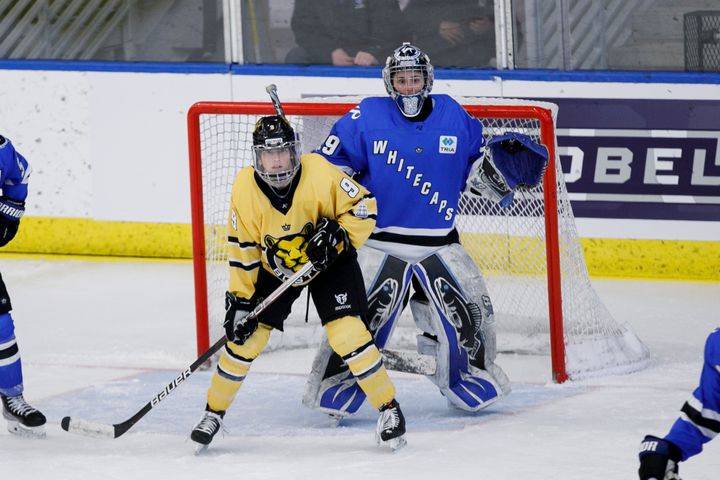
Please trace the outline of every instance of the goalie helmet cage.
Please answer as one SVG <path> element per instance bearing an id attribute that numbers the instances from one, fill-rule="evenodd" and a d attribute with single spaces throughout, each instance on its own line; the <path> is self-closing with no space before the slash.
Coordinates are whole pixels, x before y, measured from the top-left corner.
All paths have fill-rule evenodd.
<path id="1" fill-rule="evenodd" d="M 547 146 L 551 157 L 541 186 L 517 194 L 510 208 L 500 209 L 495 203 L 467 194 L 462 195 L 456 222 L 463 244 L 484 274 L 495 313 L 498 352 L 550 354 L 553 381 L 557 382 L 599 375 L 631 372 L 643 368 L 647 364 L 648 350 L 627 324 L 619 324 L 610 314 L 591 285 L 558 156 L 555 129 L 557 106 L 551 103 L 520 100 L 467 97 L 457 99 L 468 112 L 482 121 L 486 138 L 511 131 L 524 133 Z M 223 301 L 228 282 L 227 250 L 227 221 L 230 190 L 239 168 L 251 165 L 252 130 L 259 116 L 276 114 L 272 103 L 248 102 L 199 102 L 189 109 L 188 118 L 197 344 L 198 353 L 207 351 L 211 336 L 222 336 Z M 301 103 L 283 103 L 284 113 L 301 137 L 303 153 L 321 145 L 336 120 L 356 106 L 360 98 L 309 98 Z M 287 345 L 297 347 L 319 336 L 319 326 L 297 327 L 308 332 L 304 338 Z"/>

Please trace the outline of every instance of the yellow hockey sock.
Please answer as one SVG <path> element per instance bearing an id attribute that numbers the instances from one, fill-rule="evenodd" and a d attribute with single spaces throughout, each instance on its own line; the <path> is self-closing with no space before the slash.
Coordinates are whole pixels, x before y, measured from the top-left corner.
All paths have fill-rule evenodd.
<path id="1" fill-rule="evenodd" d="M 373 341 L 371 335 L 359 317 L 347 316 L 332 321 L 325 325 L 328 341 L 335 352 L 342 357 L 357 380 L 358 384 L 367 396 L 372 405 L 377 408 L 391 401 L 395 396 L 395 389 L 382 362 L 382 356 Z"/>
<path id="2" fill-rule="evenodd" d="M 272 328 L 264 324 L 260 323 L 257 329 L 242 346 L 228 341 L 218 362 L 216 370 L 212 378 L 207 397 L 207 402 L 210 409 L 219 412 L 225 412 L 234 399 L 244 380 L 254 359 L 258 357 L 260 353 L 267 344 Z"/>

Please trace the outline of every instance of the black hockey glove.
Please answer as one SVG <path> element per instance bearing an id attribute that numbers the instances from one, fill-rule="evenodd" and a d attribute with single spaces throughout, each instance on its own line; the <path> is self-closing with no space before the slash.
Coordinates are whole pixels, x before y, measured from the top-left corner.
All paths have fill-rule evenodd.
<path id="1" fill-rule="evenodd" d="M 347 242 L 347 236 L 345 230 L 334 220 L 323 218 L 316 225 L 315 232 L 308 242 L 306 249 L 306 253 L 310 261 L 318 271 L 323 271 L 338 258 L 339 253 L 336 247 L 340 242 Z"/>
<path id="2" fill-rule="evenodd" d="M 255 331 L 258 327 L 258 323 L 256 318 L 247 316 L 253 308 L 250 301 L 246 299 L 237 297 L 230 292 L 226 292 L 225 303 L 225 307 L 226 313 L 223 325 L 225 329 L 227 339 L 238 345 L 244 344 L 247 340 Z"/>
<path id="3" fill-rule="evenodd" d="M 0 198 L 0 247 L 4 246 L 14 238 L 18 230 L 20 220 L 24 213 L 25 209 L 25 203 L 20 201 L 13 200 L 4 196 Z"/>
<path id="4" fill-rule="evenodd" d="M 672 443 L 660 438 L 651 435 L 647 435 L 641 444 L 639 453 L 640 467 L 638 472 L 640 480 L 680 480 L 678 473 L 678 463 L 681 458 L 681 454 L 677 446 Z"/>

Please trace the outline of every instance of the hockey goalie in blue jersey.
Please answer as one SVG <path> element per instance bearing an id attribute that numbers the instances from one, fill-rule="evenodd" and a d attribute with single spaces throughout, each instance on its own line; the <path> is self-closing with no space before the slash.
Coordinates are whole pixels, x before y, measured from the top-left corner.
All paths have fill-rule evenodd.
<path id="1" fill-rule="evenodd" d="M 663 438 L 647 435 L 641 445 L 639 456 L 640 461 L 639 476 L 640 480 L 679 480 L 678 471 L 678 463 L 700 453 L 704 444 L 716 437 L 720 431 L 720 329 L 716 329 L 707 338 L 704 351 L 704 362 L 699 385 L 682 407 L 680 417 L 675 421 L 667 435 Z"/>
<path id="2" fill-rule="evenodd" d="M 0 275 L 0 397 L 3 409 L 3 417 L 8 421 L 8 430 L 16 435 L 41 437 L 45 435 L 44 425 L 46 420 L 42 413 L 29 405 L 23 398 L 23 379 L 20 355 L 14 332 L 14 323 L 11 315 L 12 305 L 5 285 Z M 18 230 L 20 220 L 25 210 L 25 201 L 28 191 L 28 177 L 31 170 L 25 158 L 15 150 L 9 139 L 0 136 L 0 187 L 3 191 L 0 195 L 0 247 L 4 246 L 14 238 Z"/>
<path id="3" fill-rule="evenodd" d="M 412 44 L 402 44 L 386 61 L 383 78 L 389 96 L 367 98 L 336 122 L 322 146 L 316 151 L 366 186 L 377 197 L 378 215 L 374 231 L 359 252 L 369 303 L 367 322 L 379 348 L 386 346 L 402 312 L 409 302 L 415 324 L 423 333 L 417 337 L 417 352 L 434 356 L 438 368 L 429 378 L 453 406 L 468 411 L 479 411 L 509 392 L 509 381 L 501 368 L 494 363 L 496 355 L 493 308 L 482 274 L 460 242 L 455 223 L 461 193 L 467 189 L 507 206 L 513 201 L 513 189 L 536 185 L 542 177 L 547 163 L 547 148 L 518 133 L 508 133 L 485 144 L 481 123 L 447 95 L 429 95 L 433 84 L 433 68 L 427 56 Z M 306 405 L 340 417 L 356 412 L 365 398 L 346 366 L 324 341 L 315 358 L 303 400 Z"/>

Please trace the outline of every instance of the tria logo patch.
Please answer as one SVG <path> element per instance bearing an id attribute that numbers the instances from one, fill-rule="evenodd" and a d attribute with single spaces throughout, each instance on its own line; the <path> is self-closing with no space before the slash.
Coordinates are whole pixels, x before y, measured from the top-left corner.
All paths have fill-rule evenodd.
<path id="1" fill-rule="evenodd" d="M 446 136 L 444 135 L 439 137 L 439 153 L 444 154 L 452 154 L 456 153 L 457 147 L 457 136 Z"/>

